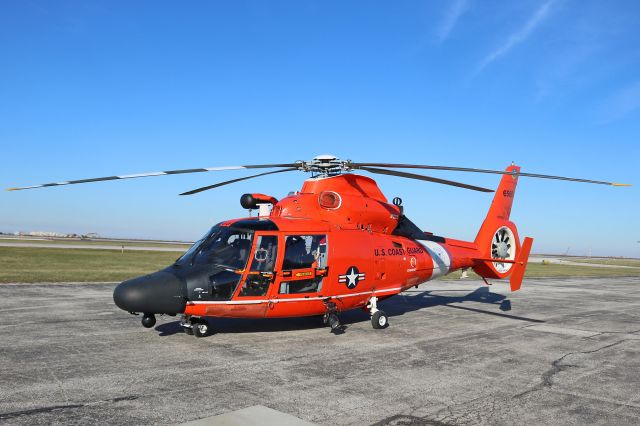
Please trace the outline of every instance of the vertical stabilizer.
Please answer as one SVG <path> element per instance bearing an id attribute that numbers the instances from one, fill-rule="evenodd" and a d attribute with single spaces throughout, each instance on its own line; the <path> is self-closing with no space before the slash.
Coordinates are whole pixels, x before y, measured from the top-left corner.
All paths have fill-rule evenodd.
<path id="1" fill-rule="evenodd" d="M 513 164 L 504 171 L 511 172 L 503 175 L 485 219 L 476 237 L 475 242 L 480 253 L 481 259 L 496 259 L 496 261 L 479 260 L 473 270 L 484 278 L 506 278 L 512 272 L 515 259 L 520 250 L 520 244 L 516 225 L 510 221 L 510 216 L 518 180 L 519 167 Z M 500 258 L 507 261 L 500 263 Z"/>
<path id="2" fill-rule="evenodd" d="M 508 221 L 510 217 L 513 201 L 518 180 L 518 174 L 520 171 L 520 167 L 513 165 L 509 166 L 506 170 L 515 174 L 507 174 L 503 175 L 499 186 L 495 194 L 485 222 L 492 219 L 496 219 Z"/>

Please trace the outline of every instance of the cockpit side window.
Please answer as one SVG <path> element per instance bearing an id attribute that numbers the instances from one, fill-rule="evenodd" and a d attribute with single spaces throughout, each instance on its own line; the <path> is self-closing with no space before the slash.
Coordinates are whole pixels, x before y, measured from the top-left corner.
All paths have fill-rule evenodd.
<path id="1" fill-rule="evenodd" d="M 268 289 L 274 278 L 273 274 L 276 263 L 278 236 L 258 236 L 255 251 L 252 258 L 250 270 L 240 291 L 240 296 L 263 296 L 267 294 Z"/>
<path id="2" fill-rule="evenodd" d="M 253 257 L 250 270 L 252 272 L 273 272 L 274 270 L 277 252 L 277 246 L 278 236 L 259 236 L 257 239 L 256 250 Z"/>

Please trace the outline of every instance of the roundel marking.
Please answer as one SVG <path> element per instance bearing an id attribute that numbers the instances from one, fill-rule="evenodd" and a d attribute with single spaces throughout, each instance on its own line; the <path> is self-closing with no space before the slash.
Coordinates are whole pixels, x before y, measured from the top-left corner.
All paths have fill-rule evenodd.
<path id="1" fill-rule="evenodd" d="M 347 288 L 352 289 L 356 287 L 359 282 L 365 279 L 365 273 L 361 273 L 356 266 L 350 266 L 345 273 L 346 274 L 339 275 L 339 282 L 346 284 Z"/>

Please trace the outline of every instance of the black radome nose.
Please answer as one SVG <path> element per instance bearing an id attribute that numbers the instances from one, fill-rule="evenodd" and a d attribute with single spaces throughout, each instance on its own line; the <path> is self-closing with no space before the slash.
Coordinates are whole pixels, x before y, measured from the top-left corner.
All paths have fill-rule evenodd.
<path id="1" fill-rule="evenodd" d="M 138 312 L 150 314 L 175 314 L 184 312 L 186 304 L 186 285 L 174 275 L 168 272 L 162 271 L 125 281 L 118 285 L 114 291 L 113 297 L 115 303 L 119 308 L 129 312 Z"/>

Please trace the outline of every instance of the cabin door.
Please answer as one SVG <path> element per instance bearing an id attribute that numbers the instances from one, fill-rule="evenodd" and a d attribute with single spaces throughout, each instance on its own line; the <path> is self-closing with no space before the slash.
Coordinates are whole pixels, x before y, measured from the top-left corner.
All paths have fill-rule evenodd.
<path id="1" fill-rule="evenodd" d="M 308 314 L 310 310 L 321 310 L 322 303 L 320 299 L 327 274 L 328 259 L 327 240 L 326 234 L 293 234 L 284 236 L 283 240 L 284 250 L 282 263 L 276 276 L 275 285 L 272 289 L 268 316 L 291 316 Z"/>
<path id="2" fill-rule="evenodd" d="M 255 246 L 250 261 L 250 265 L 243 276 L 242 283 L 234 300 L 238 302 L 233 308 L 244 310 L 245 316 L 258 317 L 264 317 L 267 309 L 268 303 L 267 299 L 275 280 L 275 267 L 277 263 L 278 243 L 278 237 L 276 234 L 272 235 L 266 235 L 262 234 L 257 236 Z"/>

